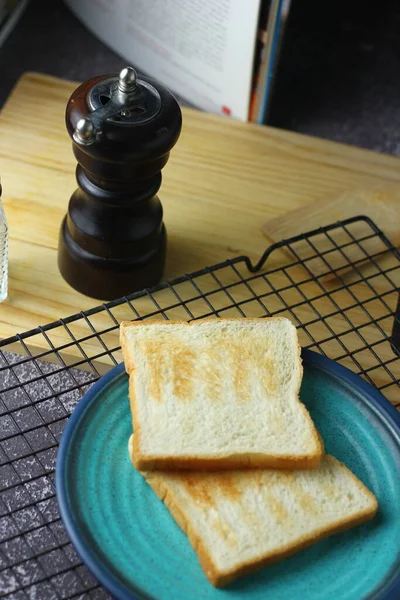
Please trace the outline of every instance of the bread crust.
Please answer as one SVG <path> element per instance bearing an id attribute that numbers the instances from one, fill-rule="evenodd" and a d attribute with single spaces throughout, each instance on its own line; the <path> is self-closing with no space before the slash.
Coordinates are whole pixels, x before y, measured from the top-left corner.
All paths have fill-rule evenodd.
<path id="1" fill-rule="evenodd" d="M 323 453 L 314 455 L 290 456 L 268 456 L 263 454 L 249 453 L 239 453 L 228 456 L 195 456 L 165 457 L 144 455 L 140 453 L 140 444 L 136 443 L 136 436 L 138 427 L 135 431 L 135 454 L 134 465 L 138 470 L 157 471 L 157 470 L 164 471 L 214 471 L 238 469 L 269 468 L 295 470 L 306 470 L 315 468 L 319 466 Z"/>
<path id="2" fill-rule="evenodd" d="M 207 578 L 214 587 L 224 587 L 236 579 L 250 573 L 255 572 L 268 565 L 273 564 L 291 556 L 304 549 L 330 536 L 363 524 L 371 520 L 375 515 L 378 509 L 378 504 L 376 498 L 360 480 L 342 463 L 327 455 L 327 460 L 339 462 L 353 478 L 360 489 L 371 498 L 371 508 L 342 520 L 334 525 L 321 528 L 308 537 L 304 536 L 293 543 L 282 547 L 278 552 L 274 552 L 263 555 L 253 562 L 244 562 L 238 565 L 234 569 L 223 571 L 218 570 L 201 538 L 201 533 L 197 531 L 186 518 L 184 513 L 180 508 L 179 503 L 171 490 L 160 475 L 143 472 L 141 473 L 158 497 L 164 502 L 177 524 L 187 536 L 198 557 L 203 570 Z"/>
<path id="3" fill-rule="evenodd" d="M 120 341 L 125 363 L 125 368 L 130 377 L 129 388 L 130 404 L 135 434 L 135 454 L 134 465 L 139 470 L 214 470 L 248 468 L 305 469 L 317 468 L 324 453 L 324 446 L 323 441 L 313 422 L 308 410 L 301 401 L 299 395 L 303 372 L 300 346 L 297 342 L 299 379 L 296 395 L 300 410 L 314 427 L 311 432 L 316 450 L 314 454 L 298 456 L 291 455 L 273 456 L 251 453 L 226 456 L 183 456 L 179 457 L 146 455 L 142 451 L 140 441 L 140 424 L 136 405 L 135 388 L 134 380 L 135 376 L 135 365 L 130 355 L 128 343 L 126 339 L 126 330 L 131 327 L 169 325 L 178 325 L 195 326 L 205 322 L 226 321 L 234 322 L 253 321 L 261 322 L 270 321 L 291 321 L 285 317 L 258 317 L 245 318 L 239 317 L 223 319 L 209 318 L 190 321 L 152 319 L 141 321 L 122 322 L 120 326 Z"/>
<path id="4" fill-rule="evenodd" d="M 129 378 L 129 396 L 130 404 L 132 419 L 132 428 L 135 434 L 133 437 L 133 444 L 134 456 L 140 455 L 140 443 L 141 429 L 139 421 L 136 410 L 136 401 L 134 380 L 135 374 L 133 370 Z"/>

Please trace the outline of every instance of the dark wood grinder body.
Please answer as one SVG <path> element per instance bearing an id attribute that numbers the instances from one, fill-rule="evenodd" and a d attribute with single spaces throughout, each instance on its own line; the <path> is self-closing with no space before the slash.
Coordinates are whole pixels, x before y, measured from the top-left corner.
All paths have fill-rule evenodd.
<path id="1" fill-rule="evenodd" d="M 66 125 L 73 142 L 73 150 L 78 163 L 76 174 L 78 187 L 70 199 L 68 211 L 61 225 L 58 254 L 59 269 L 65 280 L 79 292 L 98 299 L 108 300 L 117 298 L 156 284 L 162 278 L 166 253 L 166 233 L 163 221 L 163 210 L 157 194 L 161 184 L 161 170 L 165 165 L 181 131 L 182 119 L 179 105 L 171 93 L 161 85 L 144 76 L 137 80 L 135 71 L 128 67 L 117 76 L 96 77 L 79 86 L 71 96 L 66 108 Z"/>

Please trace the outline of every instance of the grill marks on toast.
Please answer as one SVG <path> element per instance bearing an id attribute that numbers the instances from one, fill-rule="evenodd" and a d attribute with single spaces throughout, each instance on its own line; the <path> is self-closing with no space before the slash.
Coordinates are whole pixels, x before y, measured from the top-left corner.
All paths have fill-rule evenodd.
<path id="1" fill-rule="evenodd" d="M 193 351 L 188 348 L 183 348 L 178 345 L 174 345 L 171 350 L 172 376 L 171 378 L 173 386 L 173 394 L 180 402 L 188 402 L 192 401 L 195 381 L 195 355 Z"/>
<path id="2" fill-rule="evenodd" d="M 158 344 L 147 340 L 140 340 L 138 343 L 138 351 L 147 357 L 146 360 L 146 394 L 160 404 L 163 400 L 162 396 L 164 365 L 165 358 L 162 349 L 162 344 Z"/>
<path id="3" fill-rule="evenodd" d="M 271 350 L 265 347 L 260 347 L 259 351 L 264 357 L 262 368 L 258 368 L 254 372 L 254 358 L 249 350 L 244 348 L 239 344 L 231 343 L 227 345 L 217 342 L 208 342 L 200 357 L 187 345 L 171 337 L 168 343 L 145 340 L 137 340 L 137 351 L 146 356 L 146 391 L 149 397 L 160 403 L 164 401 L 162 391 L 171 384 L 174 398 L 181 402 L 190 402 L 194 400 L 194 391 L 196 383 L 200 378 L 204 378 L 204 386 L 208 397 L 214 401 L 221 401 L 223 372 L 229 363 L 232 368 L 232 387 L 238 401 L 245 402 L 251 400 L 251 380 L 256 379 L 259 383 L 260 388 L 266 392 L 269 396 L 273 396 L 279 384 Z"/>
<path id="4" fill-rule="evenodd" d="M 193 470 L 218 471 L 235 468 L 271 467 L 281 469 L 308 469 L 318 466 L 323 452 L 323 445 L 308 412 L 299 399 L 299 391 L 302 373 L 300 351 L 295 327 L 287 318 L 271 318 L 182 322 L 154 321 L 121 324 L 121 344 L 127 369 L 132 382 L 130 390 L 134 429 L 140 432 L 135 443 L 135 464 L 138 469 Z"/>
<path id="5" fill-rule="evenodd" d="M 221 348 L 219 348 L 215 345 L 211 345 L 203 350 L 204 362 L 201 367 L 204 378 L 204 383 L 205 392 L 212 402 L 217 402 L 222 400 L 222 386 L 221 369 L 220 365 L 222 360 L 221 352 Z"/>
<path id="6" fill-rule="evenodd" d="M 238 400 L 244 402 L 250 400 L 250 380 L 251 359 L 250 354 L 247 350 L 232 342 L 227 348 L 228 360 L 232 363 L 233 383 L 235 394 Z"/>
<path id="7" fill-rule="evenodd" d="M 190 496 L 195 500 L 209 507 L 214 507 L 216 504 L 216 499 L 219 495 L 232 501 L 239 501 L 243 492 L 236 485 L 234 475 L 225 472 L 213 474 L 208 477 L 204 474 L 187 473 L 184 483 L 185 488 Z M 176 475 L 176 480 L 181 481 L 180 475 Z"/>
<path id="8" fill-rule="evenodd" d="M 291 517 L 289 512 L 283 502 L 278 498 L 273 489 L 265 485 L 264 481 L 263 472 L 259 470 L 255 470 L 253 473 L 254 483 L 255 487 L 258 488 L 259 500 L 257 504 L 258 512 L 262 518 L 262 510 L 265 510 L 265 505 L 268 504 L 278 523 L 283 526 L 289 526 L 291 522 Z"/>
<path id="9" fill-rule="evenodd" d="M 332 457 L 325 454 L 319 467 L 314 470 L 286 472 L 269 469 L 263 470 L 254 469 L 230 472 L 200 473 L 142 472 L 159 497 L 164 500 L 180 526 L 187 534 L 192 545 L 198 554 L 203 570 L 213 585 L 221 587 L 238 577 L 284 558 L 330 535 L 362 524 L 373 518 L 378 508 L 376 498 L 344 465 Z"/>
<path id="10" fill-rule="evenodd" d="M 305 514 L 308 515 L 318 512 L 319 510 L 318 504 L 312 496 L 312 495 L 305 491 L 303 487 L 300 482 L 293 478 L 290 483 L 291 487 L 296 495 L 297 501 L 299 505 Z"/>

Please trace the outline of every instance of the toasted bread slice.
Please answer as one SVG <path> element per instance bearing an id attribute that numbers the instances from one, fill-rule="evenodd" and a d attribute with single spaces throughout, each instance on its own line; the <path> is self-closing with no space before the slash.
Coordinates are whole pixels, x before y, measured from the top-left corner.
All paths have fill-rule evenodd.
<path id="1" fill-rule="evenodd" d="M 135 464 L 138 469 L 164 469 L 213 470 L 262 467 L 306 469 L 317 467 L 323 453 L 323 444 L 308 412 L 298 397 L 302 376 L 302 367 L 296 329 L 289 319 L 283 318 L 260 319 L 216 319 L 189 323 L 161 321 L 121 323 L 121 343 L 126 369 L 130 376 L 130 397 L 135 435 Z"/>
<path id="2" fill-rule="evenodd" d="M 176 472 L 142 472 L 149 485 L 168 508 L 176 522 L 186 534 L 197 555 L 207 578 L 215 587 L 222 587 L 238 577 L 285 558 L 331 535 L 362 524 L 373 518 L 378 507 L 376 498 L 344 465 L 329 455 L 325 455 L 317 469 L 288 472 L 268 469 L 264 470 L 258 469 L 214 473 Z M 133 446 L 131 437 L 130 450 L 132 460 Z"/>

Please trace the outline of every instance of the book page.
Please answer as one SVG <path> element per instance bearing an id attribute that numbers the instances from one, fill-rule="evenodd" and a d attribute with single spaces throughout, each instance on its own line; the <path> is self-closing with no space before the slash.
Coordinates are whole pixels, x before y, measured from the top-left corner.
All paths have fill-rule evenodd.
<path id="1" fill-rule="evenodd" d="M 158 80 L 170 89 L 200 108 L 244 120 L 248 119 L 255 43 L 260 0 L 64 0 L 90 30 L 135 67 Z"/>

